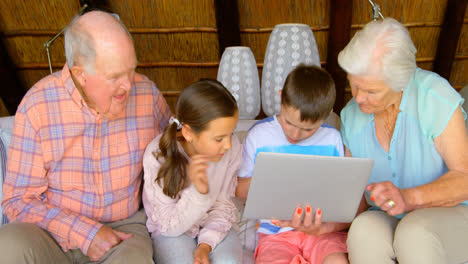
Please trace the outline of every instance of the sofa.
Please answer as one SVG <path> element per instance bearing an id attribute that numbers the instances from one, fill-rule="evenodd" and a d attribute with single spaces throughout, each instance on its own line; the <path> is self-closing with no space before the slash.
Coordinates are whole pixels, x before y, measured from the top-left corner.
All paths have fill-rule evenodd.
<path id="1" fill-rule="evenodd" d="M 11 134 L 13 126 L 14 119 L 13 115 L 8 117 L 4 117 L 0 118 L 0 157 L 1 161 L 0 166 L 0 202 L 3 195 L 3 184 L 5 176 L 6 167 L 6 163 L 9 145 L 10 145 Z M 8 219 L 3 214 L 3 210 L 0 205 L 0 215 L 1 217 L 0 222 L 0 226 L 4 224 L 8 223 Z"/>
<path id="2" fill-rule="evenodd" d="M 0 117 L 0 158 L 1 162 L 0 173 L 0 202 L 3 196 L 3 186 L 6 170 L 6 164 L 14 120 L 14 116 Z M 239 236 L 242 242 L 244 250 L 243 251 L 243 259 L 242 263 L 247 264 L 254 264 L 254 251 L 256 243 L 255 225 L 255 221 L 240 221 L 239 224 L 240 229 L 239 232 Z M 238 124 L 236 131 L 237 136 L 242 139 L 246 136 L 247 131 L 257 120 L 241 120 Z M 2 208 L 0 204 L 0 226 L 8 223 L 8 219 L 3 213 Z M 236 199 L 235 203 L 241 211 L 244 205 L 242 201 Z"/>
<path id="3" fill-rule="evenodd" d="M 254 263 L 254 252 L 256 245 L 256 240 L 257 238 L 255 230 L 256 222 L 252 220 L 248 221 L 243 221 L 239 220 L 238 224 L 239 230 L 239 237 L 243 246 L 243 259 L 242 263 L 247 264 Z M 1 161 L 0 176 L 0 186 L 3 186 L 3 182 L 5 175 L 7 155 L 8 155 L 8 149 L 10 144 L 11 136 L 14 120 L 13 116 L 0 118 L 0 157 Z M 245 137 L 248 130 L 257 120 L 239 120 L 235 130 L 235 133 L 242 142 Z M 339 129 L 340 121 L 339 116 L 333 113 L 328 119 L 327 123 L 331 124 Z M 234 202 L 242 214 L 245 202 L 236 198 Z M 4 224 L 8 223 L 8 219 L 3 214 L 2 209 L 0 205 L 0 215 L 1 217 L 0 226 Z M 0 188 L 0 201 L 3 196 L 2 189 Z"/>

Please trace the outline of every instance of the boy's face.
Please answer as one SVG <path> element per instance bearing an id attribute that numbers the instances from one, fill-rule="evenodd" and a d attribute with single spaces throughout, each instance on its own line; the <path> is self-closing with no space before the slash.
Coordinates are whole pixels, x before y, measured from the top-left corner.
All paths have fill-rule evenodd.
<path id="1" fill-rule="evenodd" d="M 323 120 L 314 123 L 309 121 L 301 121 L 300 114 L 300 110 L 291 106 L 281 105 L 281 111 L 278 116 L 278 120 L 288 141 L 293 144 L 295 144 L 302 140 L 306 139 L 312 136 L 320 127 L 323 123 Z"/>

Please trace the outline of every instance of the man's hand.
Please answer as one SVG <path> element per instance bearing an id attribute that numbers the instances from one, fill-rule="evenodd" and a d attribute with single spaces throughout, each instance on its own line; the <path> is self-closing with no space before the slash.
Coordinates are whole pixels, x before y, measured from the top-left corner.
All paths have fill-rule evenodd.
<path id="1" fill-rule="evenodd" d="M 208 167 L 207 161 L 208 163 L 211 159 L 211 157 L 204 155 L 193 155 L 190 162 L 188 166 L 188 175 L 192 183 L 198 191 L 199 193 L 204 194 L 208 193 L 209 190 L 208 181 L 206 170 Z"/>
<path id="2" fill-rule="evenodd" d="M 91 243 L 88 250 L 87 255 L 91 261 L 97 261 L 101 259 L 109 250 L 120 243 L 120 242 L 129 238 L 133 235 L 130 234 L 114 230 L 111 228 L 103 225 L 99 230 L 94 238 Z"/>
<path id="3" fill-rule="evenodd" d="M 194 253 L 194 264 L 210 264 L 209 258 L 209 254 L 211 251 L 212 250 L 210 245 L 203 243 L 198 246 Z"/>

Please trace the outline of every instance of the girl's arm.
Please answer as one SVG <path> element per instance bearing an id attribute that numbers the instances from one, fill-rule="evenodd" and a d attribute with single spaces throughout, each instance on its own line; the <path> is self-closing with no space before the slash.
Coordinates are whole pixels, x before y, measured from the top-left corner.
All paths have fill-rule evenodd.
<path id="1" fill-rule="evenodd" d="M 232 142 L 232 148 L 229 156 L 230 160 L 226 168 L 224 182 L 217 200 L 216 201 L 213 206 L 208 212 L 207 218 L 203 221 L 198 240 L 199 244 L 204 243 L 210 245 L 213 250 L 219 242 L 227 235 L 233 224 L 237 222 L 239 213 L 232 200 L 236 189 L 238 172 L 240 168 L 242 160 L 242 146 L 237 138 L 233 135 Z"/>
<path id="2" fill-rule="evenodd" d="M 207 194 L 200 194 L 194 186 L 192 185 L 182 191 L 179 199 L 173 199 L 165 195 L 161 187 L 155 180 L 161 163 L 155 159 L 152 152 L 157 149 L 158 141 L 156 140 L 149 144 L 145 152 L 143 161 L 144 173 L 143 204 L 148 218 L 147 227 L 150 232 L 155 232 L 167 236 L 179 236 L 191 228 L 206 212 L 213 204 L 214 200 Z"/>

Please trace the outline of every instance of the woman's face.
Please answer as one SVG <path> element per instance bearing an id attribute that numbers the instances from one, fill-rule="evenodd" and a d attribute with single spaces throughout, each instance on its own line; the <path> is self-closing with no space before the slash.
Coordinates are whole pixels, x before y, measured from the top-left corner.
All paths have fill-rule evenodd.
<path id="1" fill-rule="evenodd" d="M 377 113 L 385 109 L 394 102 L 396 97 L 398 97 L 399 93 L 395 92 L 389 87 L 385 83 L 383 80 L 368 76 L 356 75 L 348 74 L 347 77 L 352 91 L 352 95 L 358 104 L 361 111 L 368 114 Z"/>

